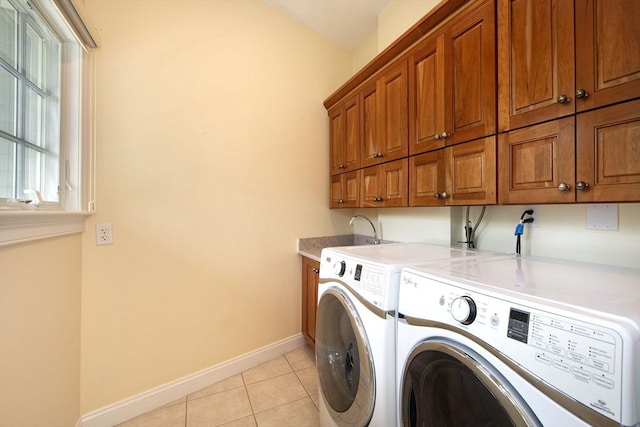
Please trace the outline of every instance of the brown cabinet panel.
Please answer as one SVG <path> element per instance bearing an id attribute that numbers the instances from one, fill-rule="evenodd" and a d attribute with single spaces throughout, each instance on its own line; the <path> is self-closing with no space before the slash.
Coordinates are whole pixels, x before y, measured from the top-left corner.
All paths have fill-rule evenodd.
<path id="1" fill-rule="evenodd" d="M 450 84 L 452 93 L 449 99 L 451 116 L 451 137 L 446 139 L 448 145 L 471 140 L 494 134 L 496 129 L 496 62 L 495 33 L 495 1 L 480 3 L 459 17 L 455 18 L 450 25 L 450 38 L 451 64 Z"/>
<path id="2" fill-rule="evenodd" d="M 573 0 L 498 0 L 498 124 L 500 132 L 568 115 L 574 113 L 574 37 Z M 567 102 L 558 101 L 563 96 L 567 97 Z"/>
<path id="3" fill-rule="evenodd" d="M 317 304 L 318 294 L 319 270 L 320 266 L 319 262 L 303 256 L 302 259 L 302 317 L 301 328 L 305 339 L 311 348 L 315 349 L 316 321 Z"/>
<path id="4" fill-rule="evenodd" d="M 446 190 L 444 155 L 444 150 L 437 150 L 431 152 L 420 154 L 409 158 L 409 206 L 444 206 L 444 200 L 440 195 Z"/>
<path id="5" fill-rule="evenodd" d="M 413 49 L 409 56 L 409 129 L 410 155 L 487 136 L 496 133 L 496 62 L 495 33 L 495 1 L 478 1 L 448 23 L 441 30 L 427 37 Z"/>
<path id="6" fill-rule="evenodd" d="M 408 124 L 407 75 L 407 62 L 403 60 L 386 72 L 379 81 L 380 89 L 380 102 L 381 108 L 380 115 L 382 132 L 384 136 L 384 147 L 383 156 L 384 161 L 388 161 L 408 156 Z"/>
<path id="7" fill-rule="evenodd" d="M 478 140 L 450 147 L 445 150 L 445 158 L 448 192 L 449 194 L 445 202 L 450 205 L 473 205 L 496 204 L 496 150 L 495 135 Z"/>
<path id="8" fill-rule="evenodd" d="M 348 99 L 329 111 L 330 129 L 330 173 L 333 175 L 357 169 L 360 167 L 360 119 L 359 104 L 357 96 Z"/>
<path id="9" fill-rule="evenodd" d="M 374 81 L 366 86 L 362 91 L 362 120 L 361 166 L 364 167 L 377 163 L 378 156 L 382 151 L 382 147 L 380 143 L 379 134 L 378 92 L 376 82 Z"/>
<path id="10" fill-rule="evenodd" d="M 330 208 L 354 208 L 359 206 L 359 193 L 360 171 L 357 170 L 337 175 L 332 175 L 330 178 Z"/>
<path id="11" fill-rule="evenodd" d="M 408 111 L 407 88 L 407 64 L 405 59 L 392 65 L 373 81 L 368 83 L 361 89 L 362 99 L 362 142 L 361 149 L 362 157 L 361 166 L 365 167 L 386 162 L 408 156 Z"/>
<path id="12" fill-rule="evenodd" d="M 477 140 L 410 157 L 410 178 L 410 206 L 477 205 L 496 204 L 496 152 L 495 135 Z"/>
<path id="13" fill-rule="evenodd" d="M 636 0 L 576 0 L 575 6 L 576 22 L 576 89 L 585 91 L 588 96 L 576 99 L 576 107 L 579 112 L 635 98 L 640 96 L 640 3 Z"/>
<path id="14" fill-rule="evenodd" d="M 568 117 L 498 135 L 499 193 L 500 204 L 557 203 L 571 203 L 575 201 L 573 186 L 575 178 L 574 117 Z"/>
<path id="15" fill-rule="evenodd" d="M 409 154 L 415 154 L 443 147 L 445 139 L 440 138 L 440 134 L 447 129 L 445 122 L 445 93 L 444 80 L 445 73 L 444 62 L 444 34 L 440 33 L 429 37 L 417 47 L 409 59 Z"/>
<path id="16" fill-rule="evenodd" d="M 408 194 L 408 178 L 407 174 L 408 168 L 408 161 L 407 158 L 362 169 L 361 173 L 360 188 L 361 189 L 360 204 L 361 207 L 398 207 L 407 206 Z"/>
<path id="17" fill-rule="evenodd" d="M 611 202 L 640 201 L 640 100 L 633 101 L 577 115 L 577 181 L 589 185 L 585 189 L 583 185 L 577 186 L 577 201 L 582 202 Z"/>

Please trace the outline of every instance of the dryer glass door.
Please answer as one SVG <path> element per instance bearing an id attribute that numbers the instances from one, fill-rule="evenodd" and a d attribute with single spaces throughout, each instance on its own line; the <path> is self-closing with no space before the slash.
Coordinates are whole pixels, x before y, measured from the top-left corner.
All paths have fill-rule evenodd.
<path id="1" fill-rule="evenodd" d="M 373 412 L 375 393 L 375 375 L 371 351 L 356 309 L 346 293 L 338 288 L 329 288 L 322 296 L 318 304 L 316 334 L 316 348 L 317 368 L 322 392 L 332 418 L 340 426 L 360 426 L 367 425 Z"/>
<path id="2" fill-rule="evenodd" d="M 468 348 L 459 346 L 455 343 L 433 340 L 419 345 L 410 356 L 403 375 L 401 409 L 402 425 L 407 426 L 421 426 L 432 427 L 455 426 L 529 427 L 541 425 L 526 404 L 514 389 L 487 363 Z"/>

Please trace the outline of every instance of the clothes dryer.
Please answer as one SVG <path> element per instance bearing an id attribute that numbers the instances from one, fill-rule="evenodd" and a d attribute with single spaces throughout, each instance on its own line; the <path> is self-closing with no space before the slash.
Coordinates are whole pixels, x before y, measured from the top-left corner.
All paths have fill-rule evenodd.
<path id="1" fill-rule="evenodd" d="M 466 425 L 519 426 L 640 426 L 640 270 L 536 258 L 512 256 L 450 261 L 402 270 L 399 288 L 397 335 L 399 426 L 438 427 Z"/>
<path id="2" fill-rule="evenodd" d="M 397 296 L 400 271 L 404 266 L 421 262 L 480 256 L 484 253 L 449 247 L 417 243 L 360 246 L 324 249 L 321 254 L 316 333 L 316 357 L 319 380 L 320 422 L 322 426 L 363 426 L 386 427 L 393 426 L 396 420 L 395 379 L 396 366 L 395 351 L 395 339 Z"/>

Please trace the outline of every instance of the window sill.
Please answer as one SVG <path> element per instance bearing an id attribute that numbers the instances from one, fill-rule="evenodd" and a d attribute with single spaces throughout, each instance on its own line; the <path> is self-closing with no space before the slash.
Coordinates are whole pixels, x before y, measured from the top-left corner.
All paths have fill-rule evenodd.
<path id="1" fill-rule="evenodd" d="M 65 212 L 59 211 L 55 212 L 17 211 L 5 211 L 0 213 L 0 246 L 4 246 L 31 241 L 59 236 L 84 232 L 85 220 L 89 214 L 85 212 Z"/>

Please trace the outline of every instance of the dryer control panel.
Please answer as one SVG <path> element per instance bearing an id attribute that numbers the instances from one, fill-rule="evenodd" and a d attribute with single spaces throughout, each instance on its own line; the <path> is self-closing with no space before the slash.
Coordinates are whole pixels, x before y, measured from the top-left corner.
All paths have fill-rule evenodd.
<path id="1" fill-rule="evenodd" d="M 417 319 L 417 323 L 456 330 L 488 351 L 506 361 L 515 371 L 525 375 L 531 375 L 578 402 L 617 422 L 621 422 L 623 394 L 623 330 L 610 321 L 539 304 L 532 300 L 521 299 L 492 292 L 489 288 L 472 288 L 445 283 L 408 272 L 403 272 L 400 283 L 399 313 L 409 319 Z"/>

